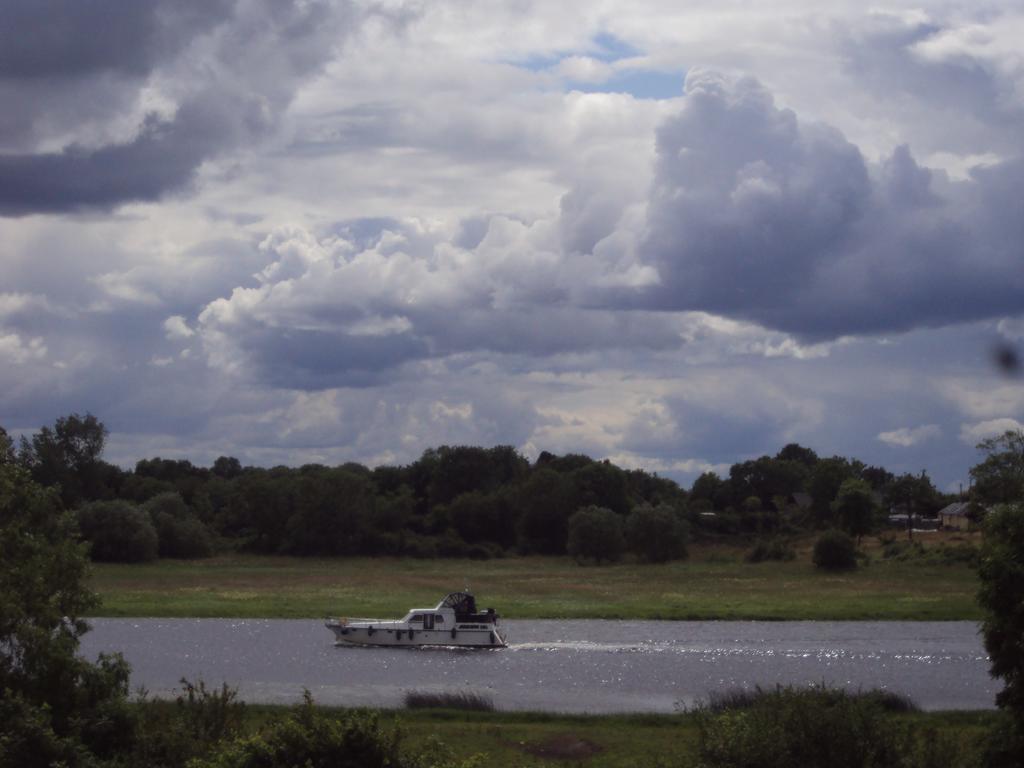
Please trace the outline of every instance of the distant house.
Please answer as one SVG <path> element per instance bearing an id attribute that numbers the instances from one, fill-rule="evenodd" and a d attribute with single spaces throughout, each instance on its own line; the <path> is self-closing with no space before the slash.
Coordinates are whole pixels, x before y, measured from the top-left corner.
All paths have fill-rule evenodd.
<path id="1" fill-rule="evenodd" d="M 801 510 L 805 510 L 810 509 L 813 503 L 813 499 L 810 494 L 803 492 L 795 492 L 789 496 L 789 501 Z"/>
<path id="2" fill-rule="evenodd" d="M 972 522 L 968 516 L 969 503 L 965 502 L 955 502 L 941 509 L 938 514 L 941 528 L 945 529 L 968 530 Z"/>

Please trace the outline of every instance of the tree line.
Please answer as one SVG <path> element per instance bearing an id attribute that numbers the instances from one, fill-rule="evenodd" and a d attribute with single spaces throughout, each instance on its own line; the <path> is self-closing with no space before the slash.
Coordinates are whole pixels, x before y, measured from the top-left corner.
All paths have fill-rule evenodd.
<path id="1" fill-rule="evenodd" d="M 54 488 L 65 508 L 75 511 L 79 527 L 97 560 L 144 560 L 156 557 L 203 557 L 219 549 L 304 556 L 387 555 L 425 557 L 491 557 L 509 553 L 573 555 L 582 560 L 617 560 L 625 551 L 652 562 L 685 556 L 687 539 L 742 536 L 753 538 L 838 527 L 856 538 L 880 527 L 891 510 L 929 517 L 954 498 L 939 492 L 925 473 L 900 475 L 841 456 L 824 457 L 794 442 L 773 455 L 733 464 L 726 477 L 704 472 L 687 491 L 671 480 L 639 469 L 627 469 L 580 454 L 555 455 L 544 451 L 532 463 L 511 447 L 443 446 L 429 449 L 410 465 L 369 468 L 357 463 L 266 468 L 243 466 L 237 458 L 221 456 L 206 468 L 181 459 L 144 458 L 128 471 L 102 460 L 108 429 L 93 415 L 70 414 L 15 444 L 0 426 L 0 462 L 22 466 L 40 486 Z M 1020 433 L 1009 433 L 979 445 L 986 457 L 972 472 L 976 506 L 1021 499 L 1024 483 L 1019 465 L 1024 446 Z"/>

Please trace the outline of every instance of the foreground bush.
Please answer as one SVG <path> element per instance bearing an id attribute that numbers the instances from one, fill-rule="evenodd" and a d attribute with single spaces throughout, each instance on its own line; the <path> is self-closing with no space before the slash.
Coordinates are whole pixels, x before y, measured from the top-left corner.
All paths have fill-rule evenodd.
<path id="1" fill-rule="evenodd" d="M 274 723 L 258 735 L 229 743 L 207 760 L 196 760 L 189 764 L 193 768 L 269 768 L 291 766 L 336 766 L 340 768 L 387 768 L 402 765 L 398 750 L 398 737 L 396 729 L 383 729 L 376 714 L 359 711 L 348 711 L 335 718 L 329 717 L 316 710 L 307 691 L 305 702 L 284 719 Z"/>
<path id="2" fill-rule="evenodd" d="M 91 544 L 90 555 L 93 560 L 112 562 L 142 562 L 154 560 L 158 555 L 158 539 L 156 531 L 148 516 L 132 504 L 121 500 L 94 502 L 84 506 L 78 510 L 78 523 L 83 538 Z"/>
<path id="3" fill-rule="evenodd" d="M 182 677 L 183 690 L 173 702 L 148 702 L 144 694 L 141 700 L 147 705 L 138 708 L 139 716 L 138 738 L 128 760 L 129 764 L 174 768 L 185 765 L 191 759 L 207 756 L 225 742 L 240 735 L 244 724 L 245 705 L 237 699 L 237 691 L 225 683 L 219 688 L 208 688 L 202 680 L 193 683 Z"/>
<path id="4" fill-rule="evenodd" d="M 815 566 L 824 570 L 848 570 L 856 568 L 856 549 L 853 539 L 845 533 L 835 530 L 824 532 L 815 543 L 812 559 Z"/>
<path id="5" fill-rule="evenodd" d="M 303 704 L 295 708 L 288 717 L 272 722 L 258 735 L 228 743 L 207 759 L 189 761 L 189 768 L 290 768 L 294 767 L 325 768 L 473 768 L 481 763 L 475 758 L 456 762 L 444 747 L 435 741 L 410 753 L 399 752 L 400 734 L 397 727 L 383 727 L 376 712 L 349 710 L 334 714 L 326 714 L 315 707 L 307 690 Z"/>
<path id="6" fill-rule="evenodd" d="M 715 709 L 704 708 L 697 710 L 699 765 L 705 768 L 904 768 L 949 768 L 973 764 L 975 756 L 951 738 L 930 729 L 914 729 L 904 726 L 889 713 L 885 698 L 874 694 L 850 694 L 843 691 L 816 687 L 807 689 L 779 688 L 773 691 L 759 691 L 737 700 L 738 706 Z"/>

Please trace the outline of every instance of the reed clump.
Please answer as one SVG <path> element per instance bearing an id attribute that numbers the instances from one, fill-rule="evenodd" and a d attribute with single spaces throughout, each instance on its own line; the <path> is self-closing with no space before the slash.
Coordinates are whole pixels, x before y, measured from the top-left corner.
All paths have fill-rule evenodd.
<path id="1" fill-rule="evenodd" d="M 492 712 L 496 709 L 492 698 L 487 694 L 471 691 L 422 691 L 410 690 L 405 693 L 404 700 L 405 707 L 409 709 L 452 709 L 468 711 L 477 711 Z"/>

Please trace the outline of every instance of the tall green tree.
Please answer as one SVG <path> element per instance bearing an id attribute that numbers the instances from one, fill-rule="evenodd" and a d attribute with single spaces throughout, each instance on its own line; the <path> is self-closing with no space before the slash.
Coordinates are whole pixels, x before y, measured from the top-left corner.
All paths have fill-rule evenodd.
<path id="1" fill-rule="evenodd" d="M 818 525 L 829 525 L 833 522 L 832 517 L 832 503 L 835 499 L 843 482 L 853 476 L 854 472 L 848 460 L 842 457 L 836 456 L 826 459 L 821 459 L 815 463 L 810 473 L 807 489 L 812 498 L 812 508 Z"/>
<path id="2" fill-rule="evenodd" d="M 564 554 L 567 540 L 569 515 L 578 507 L 575 487 L 570 477 L 554 470 L 542 467 L 533 471 L 528 478 L 509 491 L 508 498 L 515 518 L 518 544 L 523 551 L 541 554 Z"/>
<path id="3" fill-rule="evenodd" d="M 877 506 L 870 485 L 864 480 L 851 478 L 843 482 L 832 505 L 833 511 L 841 529 L 850 535 L 857 538 L 859 544 L 863 535 L 871 532 L 874 522 Z"/>
<path id="4" fill-rule="evenodd" d="M 987 505 L 1024 501 L 1024 430 L 1008 430 L 999 436 L 987 439 L 977 445 L 977 449 L 986 455 L 984 460 L 970 470 L 973 483 L 972 495 L 980 504 Z"/>
<path id="5" fill-rule="evenodd" d="M 984 538 L 978 570 L 981 585 L 978 600 L 985 613 L 982 629 L 985 647 L 991 661 L 990 673 L 1004 682 L 1004 689 L 996 696 L 996 703 L 1006 714 L 1008 721 L 998 747 L 993 749 L 989 761 L 991 765 L 1024 766 L 1024 556 L 1024 503 L 998 506 L 986 519 L 984 525 Z"/>
<path id="6" fill-rule="evenodd" d="M 0 425 L 0 465 L 14 463 L 16 460 L 16 454 L 13 441 L 4 428 Z"/>
<path id="7" fill-rule="evenodd" d="M 939 496 L 926 472 L 922 472 L 919 476 L 906 473 L 895 478 L 885 489 L 884 495 L 890 505 L 898 509 L 904 510 L 907 515 L 907 531 L 909 540 L 913 538 L 913 521 L 915 516 L 934 512 L 938 505 Z"/>
<path id="8" fill-rule="evenodd" d="M 20 450 L 20 461 L 30 469 L 34 480 L 45 486 L 58 486 L 65 508 L 73 508 L 83 501 L 104 498 L 108 478 L 117 470 L 101 460 L 108 432 L 105 426 L 92 414 L 81 415 L 74 413 L 57 419 L 53 428 L 45 426 L 30 439 L 22 438 Z"/>
<path id="9" fill-rule="evenodd" d="M 666 504 L 655 506 L 644 504 L 634 508 L 626 520 L 626 538 L 629 549 L 642 560 L 649 562 L 664 562 L 687 557 L 688 525 L 672 507 Z"/>
<path id="10" fill-rule="evenodd" d="M 27 472 L 11 464 L 0 465 L 0 681 L 0 762 L 8 766 L 87 765 L 93 757 L 107 757 L 124 750 L 133 733 L 131 714 L 124 705 L 128 679 L 128 666 L 118 657 L 101 657 L 98 664 L 90 664 L 76 655 L 81 635 L 89 629 L 82 616 L 97 604 L 95 596 L 87 589 L 85 545 L 78 542 L 74 518 L 62 510 L 56 493 L 33 482 Z"/>
<path id="11" fill-rule="evenodd" d="M 625 548 L 625 542 L 622 517 L 610 509 L 591 505 L 578 510 L 569 518 L 568 525 L 567 553 L 581 563 L 588 562 L 615 562 L 621 559 Z"/>

